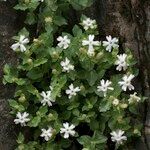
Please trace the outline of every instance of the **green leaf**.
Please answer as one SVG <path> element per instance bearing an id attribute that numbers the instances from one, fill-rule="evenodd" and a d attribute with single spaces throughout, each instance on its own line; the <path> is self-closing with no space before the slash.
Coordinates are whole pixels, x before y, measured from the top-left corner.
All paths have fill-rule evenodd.
<path id="1" fill-rule="evenodd" d="M 24 141 L 24 135 L 20 132 L 18 136 L 17 141 L 18 144 L 22 144 Z"/>
<path id="2" fill-rule="evenodd" d="M 25 35 L 23 36 L 27 37 L 29 36 L 29 32 L 28 31 L 25 27 L 19 31 L 18 35 Z"/>
<path id="3" fill-rule="evenodd" d="M 119 86 L 118 82 L 121 81 L 121 75 L 115 75 L 111 77 L 112 86 L 111 84 L 111 86 L 115 89 L 111 91 L 109 89 L 109 95 L 111 95 L 115 97 L 118 97 L 122 91 L 121 87 Z"/>
<path id="4" fill-rule="evenodd" d="M 9 99 L 9 104 L 12 108 L 13 109 L 14 109 L 20 112 L 25 110 L 24 106 L 20 104 L 16 101 L 11 99 L 10 101 Z"/>
<path id="5" fill-rule="evenodd" d="M 91 141 L 91 137 L 86 135 L 85 136 L 81 136 L 81 137 L 77 139 L 80 144 L 83 145 L 89 145 L 90 143 L 89 142 Z"/>
<path id="6" fill-rule="evenodd" d="M 9 83 L 15 83 L 17 81 L 18 73 L 18 72 L 15 67 L 11 66 L 10 67 L 7 63 L 4 67 L 4 69 L 3 69 L 5 74 L 3 80 L 3 82 L 4 84 Z"/>
<path id="7" fill-rule="evenodd" d="M 61 143 L 61 147 L 66 149 L 67 147 L 68 149 L 71 144 L 70 140 L 62 138 L 60 142 Z"/>
<path id="8" fill-rule="evenodd" d="M 89 58 L 86 57 L 82 59 L 81 57 L 82 60 L 80 61 L 81 65 L 85 70 L 89 71 L 93 71 L 94 65 L 94 64 Z"/>
<path id="9" fill-rule="evenodd" d="M 25 11 L 27 8 L 28 10 L 28 8 L 26 4 L 17 4 L 14 8 L 14 9 L 19 10 Z"/>
<path id="10" fill-rule="evenodd" d="M 32 94 L 38 97 L 39 99 L 40 97 L 40 95 L 38 91 L 32 84 L 29 84 L 25 86 L 26 91 L 27 91 Z"/>
<path id="11" fill-rule="evenodd" d="M 92 98 L 85 100 L 85 103 L 82 109 L 82 111 L 88 111 L 94 107 L 94 105 L 97 101 L 97 97 L 92 97 Z"/>
<path id="12" fill-rule="evenodd" d="M 37 127 L 41 121 L 41 117 L 39 116 L 37 116 L 33 118 L 28 124 L 30 127 Z"/>
<path id="13" fill-rule="evenodd" d="M 99 130 L 99 123 L 94 117 L 90 122 L 90 129 L 94 131 L 95 130 Z"/>
<path id="14" fill-rule="evenodd" d="M 71 102 L 68 108 L 67 106 L 67 110 L 73 110 L 73 109 L 78 107 L 80 103 L 74 102 L 72 104 Z"/>
<path id="15" fill-rule="evenodd" d="M 95 131 L 93 136 L 92 139 L 92 143 L 97 144 L 105 143 L 107 140 L 107 138 L 98 131 Z"/>
<path id="16" fill-rule="evenodd" d="M 26 79 L 20 78 L 16 80 L 16 83 L 19 85 L 23 85 L 28 83 L 28 80 Z"/>
<path id="17" fill-rule="evenodd" d="M 82 31 L 79 26 L 75 25 L 72 30 L 74 36 L 76 37 L 77 36 L 81 36 L 82 35 Z"/>
<path id="18" fill-rule="evenodd" d="M 54 23 L 59 26 L 66 25 L 67 23 L 66 19 L 64 17 L 60 16 L 55 16 L 54 19 Z"/>
<path id="19" fill-rule="evenodd" d="M 49 60 L 45 58 L 40 58 L 34 61 L 34 67 L 40 66 L 41 65 L 47 62 Z"/>
<path id="20" fill-rule="evenodd" d="M 25 22 L 27 24 L 31 25 L 36 23 L 36 15 L 32 12 L 28 12 Z"/>
<path id="21" fill-rule="evenodd" d="M 89 7 L 93 2 L 93 0 L 77 0 L 80 2 L 78 2 L 81 6 L 85 7 Z"/>
<path id="22" fill-rule="evenodd" d="M 93 86 L 97 80 L 98 78 L 98 76 L 95 70 L 91 70 L 93 71 L 87 72 L 85 73 L 85 77 L 88 82 L 90 86 Z"/>
<path id="23" fill-rule="evenodd" d="M 81 137 L 77 139 L 80 144 L 84 146 L 83 147 L 88 149 L 90 150 L 93 149 L 91 150 L 96 150 L 96 145 L 100 144 L 104 144 L 107 140 L 107 138 L 101 134 L 100 135 L 99 131 L 95 131 L 93 137 L 87 136 L 88 135 L 81 136 Z"/>
<path id="24" fill-rule="evenodd" d="M 10 66 L 7 64 L 5 64 L 3 70 L 5 74 L 10 74 L 10 70 L 11 70 Z"/>
<path id="25" fill-rule="evenodd" d="M 72 111 L 73 115 L 78 116 L 79 116 L 80 113 L 78 109 L 77 108 Z"/>
<path id="26" fill-rule="evenodd" d="M 3 82 L 4 84 L 8 82 L 9 83 L 14 83 L 16 80 L 16 78 L 10 75 L 4 75 L 4 79 Z"/>
<path id="27" fill-rule="evenodd" d="M 52 78 L 51 86 L 53 90 L 52 93 L 53 100 L 54 99 L 56 99 L 56 97 L 60 97 L 61 95 L 61 90 L 64 86 L 67 81 L 67 77 L 65 75 L 63 76 L 59 77 L 61 78 L 57 77 Z"/>
<path id="28" fill-rule="evenodd" d="M 106 99 L 105 99 L 100 103 L 99 110 L 101 112 L 105 112 L 109 110 L 110 110 L 111 106 L 111 101 L 110 101 Z"/>
<path id="29" fill-rule="evenodd" d="M 41 106 L 39 110 L 38 112 L 37 110 L 37 115 L 41 116 L 39 117 L 44 117 L 48 111 L 48 107 L 46 106 Z"/>
<path id="30" fill-rule="evenodd" d="M 27 77 L 29 77 L 31 79 L 35 80 L 43 77 L 43 71 L 42 73 L 40 68 L 35 68 L 31 70 L 27 73 Z"/>
<path id="31" fill-rule="evenodd" d="M 74 9 L 79 10 L 86 8 L 84 7 L 89 7 L 93 2 L 93 0 L 68 0 L 70 3 L 74 8 Z"/>

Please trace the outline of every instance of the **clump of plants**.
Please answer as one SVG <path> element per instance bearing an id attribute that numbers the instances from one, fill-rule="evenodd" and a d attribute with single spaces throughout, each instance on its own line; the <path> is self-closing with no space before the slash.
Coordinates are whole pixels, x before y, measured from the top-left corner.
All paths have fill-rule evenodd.
<path id="1" fill-rule="evenodd" d="M 67 13 L 70 8 L 78 10 L 82 9 L 90 5 L 92 1 L 84 0 L 63 0 L 59 1 L 55 0 L 22 0 L 14 8 L 27 12 L 26 24 L 30 25 L 34 24 L 39 25 L 38 34 L 33 38 L 25 27 L 13 39 L 15 40 L 11 47 L 18 56 L 18 63 L 14 66 L 6 64 L 4 68 L 4 74 L 3 84 L 11 83 L 16 85 L 16 90 L 14 96 L 9 102 L 12 110 L 11 114 L 15 117 L 14 122 L 21 129 L 17 141 L 18 145 L 17 149 L 22 150 L 60 150 L 64 149 L 71 150 L 76 147 L 76 149 L 89 150 L 119 149 L 127 149 L 133 139 L 142 135 L 140 131 L 142 127 L 140 121 L 140 115 L 138 112 L 137 107 L 144 99 L 135 92 L 135 88 L 132 82 L 139 72 L 134 68 L 135 61 L 129 49 L 122 53 L 119 52 L 119 39 L 108 35 L 104 41 L 99 40 L 99 33 L 97 29 L 96 21 L 82 15 L 79 23 L 73 27 L 72 31 L 65 32 L 69 26 L 67 23 Z"/>

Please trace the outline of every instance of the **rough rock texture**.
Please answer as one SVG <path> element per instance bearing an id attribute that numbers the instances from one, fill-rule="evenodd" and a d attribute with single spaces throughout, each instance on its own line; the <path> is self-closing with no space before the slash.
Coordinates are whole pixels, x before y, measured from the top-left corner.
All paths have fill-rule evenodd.
<path id="1" fill-rule="evenodd" d="M 9 86 L 9 87 L 3 85 L 2 82 L 3 71 L 3 67 L 5 63 L 9 63 L 12 64 L 16 62 L 16 60 L 15 53 L 10 50 L 11 38 L 15 33 L 18 28 L 17 17 L 16 19 L 17 15 L 16 12 L 12 9 L 14 5 L 15 1 L 13 0 L 9 0 L 6 5 L 6 2 L 0 2 L 0 65 L 1 63 L 0 68 L 0 150 L 13 150 L 14 148 L 13 149 L 15 142 L 15 131 L 13 123 L 13 120 L 10 114 L 9 113 L 8 101 L 7 100 L 11 97 L 14 88 Z"/>
<path id="2" fill-rule="evenodd" d="M 86 9 L 84 12 L 90 16 L 98 21 L 99 26 L 99 30 L 102 36 L 102 38 L 109 34 L 120 37 L 121 48 L 127 47 L 132 49 L 134 55 L 138 61 L 137 65 L 140 70 L 140 74 L 136 81 L 136 86 L 138 91 L 145 96 L 149 98 L 145 104 L 145 107 L 141 109 L 143 116 L 143 121 L 144 127 L 143 136 L 139 142 L 137 143 L 136 150 L 150 150 L 150 88 L 150 43 L 150 8 L 150 4 L 149 0 L 96 0 L 92 7 Z M 14 53 L 10 50 L 9 46 L 11 43 L 11 36 L 15 34 L 18 29 L 19 25 L 18 17 L 16 13 L 12 7 L 16 0 L 9 0 L 6 2 L 0 2 L 0 64 L 0 80 L 2 77 L 2 68 L 5 63 L 15 63 L 16 59 Z M 12 119 L 9 114 L 9 110 L 7 100 L 11 95 L 13 91 L 13 87 L 5 87 L 0 83 L 0 150 L 12 150 L 15 143 L 14 139 L 15 135 L 15 131 L 12 123 Z M 71 17 L 70 21 L 75 21 L 79 19 L 76 18 L 79 14 L 75 12 L 70 13 Z"/>

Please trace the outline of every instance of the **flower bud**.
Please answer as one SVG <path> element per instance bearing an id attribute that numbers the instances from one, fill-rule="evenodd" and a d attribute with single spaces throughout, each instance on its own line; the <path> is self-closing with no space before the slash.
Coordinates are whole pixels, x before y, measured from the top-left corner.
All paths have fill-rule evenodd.
<path id="1" fill-rule="evenodd" d="M 141 132 L 137 129 L 134 129 L 133 133 L 137 135 L 137 136 L 141 136 Z"/>
<path id="2" fill-rule="evenodd" d="M 103 52 L 99 52 L 96 56 L 96 59 L 99 60 L 103 57 Z"/>
<path id="3" fill-rule="evenodd" d="M 86 54 L 87 53 L 86 49 L 81 47 L 79 50 L 81 53 Z"/>
<path id="4" fill-rule="evenodd" d="M 13 77 L 12 80 L 14 82 L 16 82 L 18 79 L 19 78 Z"/>
<path id="5" fill-rule="evenodd" d="M 80 87 L 81 91 L 85 91 L 85 88 L 82 84 Z"/>
<path id="6" fill-rule="evenodd" d="M 18 150 L 24 150 L 25 148 L 23 144 L 22 144 L 18 146 Z"/>
<path id="7" fill-rule="evenodd" d="M 59 53 L 55 51 L 53 51 L 51 55 L 52 58 L 54 59 L 58 59 L 59 57 Z"/>
<path id="8" fill-rule="evenodd" d="M 27 100 L 26 99 L 24 94 L 21 94 L 20 98 L 18 100 L 19 102 L 23 103 Z"/>
<path id="9" fill-rule="evenodd" d="M 29 57 L 31 55 L 31 51 L 27 50 L 25 51 L 25 55 Z"/>
<path id="10" fill-rule="evenodd" d="M 33 39 L 34 44 L 38 45 L 42 45 L 40 44 L 44 41 L 34 38 L 36 39 Z"/>
<path id="11" fill-rule="evenodd" d="M 34 37 L 33 42 L 38 43 L 39 41 L 39 40 L 35 38 Z"/>
<path id="12" fill-rule="evenodd" d="M 52 75 L 53 74 L 57 75 L 58 73 L 59 72 L 55 69 L 53 69 L 52 71 Z"/>
<path id="13" fill-rule="evenodd" d="M 119 104 L 119 100 L 118 99 L 114 99 L 112 103 L 115 107 L 116 106 Z"/>
<path id="14" fill-rule="evenodd" d="M 54 119 L 54 115 L 51 113 L 49 113 L 47 119 L 49 121 L 55 120 Z"/>
<path id="15" fill-rule="evenodd" d="M 28 64 L 31 64 L 33 62 L 31 58 L 30 57 L 27 61 Z"/>
<path id="16" fill-rule="evenodd" d="M 119 116 L 117 119 L 118 122 L 121 123 L 122 123 L 123 119 L 122 116 Z"/>
<path id="17" fill-rule="evenodd" d="M 46 17 L 45 20 L 46 23 L 52 23 L 52 17 Z"/>
<path id="18" fill-rule="evenodd" d="M 119 106 L 124 109 L 128 107 L 128 105 L 124 103 Z"/>

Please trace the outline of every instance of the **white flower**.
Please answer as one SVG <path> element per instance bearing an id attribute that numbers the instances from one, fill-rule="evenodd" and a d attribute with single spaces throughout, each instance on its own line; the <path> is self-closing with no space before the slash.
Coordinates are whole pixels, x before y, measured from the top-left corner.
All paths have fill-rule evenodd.
<path id="1" fill-rule="evenodd" d="M 104 45 L 106 47 L 106 51 L 111 52 L 112 50 L 112 48 L 118 48 L 119 47 L 118 43 L 118 39 L 117 38 L 113 38 L 109 35 L 110 36 L 106 36 L 107 41 L 103 41 L 103 47 Z"/>
<path id="2" fill-rule="evenodd" d="M 21 52 L 22 52 L 26 51 L 26 47 L 25 46 L 28 42 L 29 44 L 29 40 L 27 37 L 26 39 L 24 35 L 21 35 L 19 40 L 20 41 L 16 43 L 11 46 L 11 50 L 12 49 L 15 51 L 19 48 Z"/>
<path id="3" fill-rule="evenodd" d="M 86 30 L 91 29 L 97 28 L 96 27 L 96 21 L 89 18 L 85 18 L 87 19 L 83 20 L 82 24 L 84 29 Z"/>
<path id="4" fill-rule="evenodd" d="M 117 66 L 116 70 L 120 71 L 123 70 L 125 71 L 126 70 L 128 65 L 126 61 L 126 59 L 127 55 L 125 54 L 119 54 L 121 55 L 117 55 L 118 60 L 115 62 L 115 66 L 116 64 Z"/>
<path id="5" fill-rule="evenodd" d="M 57 38 L 57 41 L 59 41 L 58 46 L 59 47 L 65 49 L 67 49 L 69 47 L 70 41 L 70 40 L 67 35 L 66 36 L 62 36 L 64 37 L 60 36 Z"/>
<path id="6" fill-rule="evenodd" d="M 75 87 L 75 89 L 73 84 L 72 84 L 68 87 L 70 88 L 66 90 L 66 94 L 70 95 L 67 97 L 70 99 L 73 97 L 71 96 L 76 96 L 78 94 L 76 93 L 80 91 L 80 88 L 79 87 Z"/>
<path id="7" fill-rule="evenodd" d="M 138 102 L 142 99 L 139 97 L 138 97 L 136 92 L 133 93 L 135 94 L 130 94 L 130 98 L 128 100 L 129 104 L 136 102 Z"/>
<path id="8" fill-rule="evenodd" d="M 47 130 L 45 129 L 41 129 L 42 132 L 40 136 L 42 137 L 47 141 L 49 141 L 50 137 L 51 138 L 53 134 L 53 130 L 50 126 Z"/>
<path id="9" fill-rule="evenodd" d="M 95 54 L 94 49 L 93 45 L 94 46 L 99 46 L 100 44 L 100 42 L 98 41 L 94 41 L 94 35 L 89 35 L 88 38 L 88 40 L 83 40 L 82 43 L 83 46 L 88 46 L 88 50 L 87 54 L 90 56 L 93 56 Z"/>
<path id="10" fill-rule="evenodd" d="M 74 70 L 74 66 L 70 64 L 70 60 L 67 58 L 65 58 L 65 61 L 61 61 L 61 66 L 63 67 L 63 71 L 66 72 L 71 72 L 69 71 Z"/>
<path id="11" fill-rule="evenodd" d="M 52 106 L 52 102 L 54 102 L 56 101 L 52 99 L 51 95 L 51 91 L 46 91 L 45 93 L 43 90 L 41 94 L 40 94 L 43 98 L 41 102 L 43 105 L 44 107 L 47 103 L 49 105 L 47 106 Z"/>
<path id="12" fill-rule="evenodd" d="M 134 77 L 134 75 L 130 74 L 129 76 L 125 75 L 122 79 L 123 81 L 118 82 L 121 87 L 122 85 L 122 90 L 125 91 L 126 91 L 128 87 L 129 90 L 134 90 L 134 87 L 131 83 L 131 81 Z"/>
<path id="13" fill-rule="evenodd" d="M 105 81 L 103 78 L 100 82 L 100 86 L 97 86 L 97 90 L 98 92 L 102 91 L 104 93 L 104 97 L 106 97 L 107 90 L 114 90 L 114 88 L 109 86 L 113 83 L 111 81 L 107 80 Z"/>
<path id="14" fill-rule="evenodd" d="M 74 129 L 75 127 L 72 123 L 69 127 L 69 123 L 67 122 L 65 123 L 63 123 L 63 128 L 60 128 L 60 133 L 63 134 L 64 134 L 64 138 L 67 139 L 65 138 L 69 138 L 69 135 L 74 136 L 75 134 L 75 130 Z"/>
<path id="15" fill-rule="evenodd" d="M 44 0 L 37 0 L 40 2 L 44 2 Z"/>
<path id="16" fill-rule="evenodd" d="M 30 121 L 29 117 L 28 119 L 29 113 L 25 112 L 22 113 L 18 112 L 16 116 L 16 119 L 14 119 L 15 124 L 19 124 L 20 122 L 21 126 L 26 126 L 26 123 Z"/>
<path id="17" fill-rule="evenodd" d="M 114 99 L 112 103 L 115 107 L 116 106 L 119 104 L 119 100 L 118 99 Z"/>
<path id="18" fill-rule="evenodd" d="M 124 131 L 120 130 L 115 130 L 117 131 L 113 131 L 110 133 L 112 137 L 111 138 L 112 141 L 117 143 L 117 145 L 119 145 L 123 144 L 123 141 L 127 140 L 127 137 L 123 135 L 124 133 Z"/>

